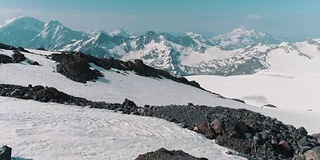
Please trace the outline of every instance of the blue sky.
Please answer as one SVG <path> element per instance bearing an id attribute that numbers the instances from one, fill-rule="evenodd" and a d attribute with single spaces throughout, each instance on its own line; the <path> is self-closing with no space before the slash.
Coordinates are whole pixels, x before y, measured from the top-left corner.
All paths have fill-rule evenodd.
<path id="1" fill-rule="evenodd" d="M 213 34 L 224 33 L 241 26 L 252 29 L 273 34 L 279 34 L 294 38 L 320 37 L 320 23 L 319 19 L 320 13 L 320 0 L 0 0 L 0 24 L 6 19 L 24 15 L 34 17 L 44 21 L 48 21 L 52 19 L 58 20 L 67 26 L 78 30 L 89 31 L 95 29 L 103 29 L 109 31 L 121 26 L 131 32 L 142 32 L 150 30 L 158 31 L 165 31 L 173 33 L 179 33 L 187 31 L 193 31 L 202 33 Z"/>

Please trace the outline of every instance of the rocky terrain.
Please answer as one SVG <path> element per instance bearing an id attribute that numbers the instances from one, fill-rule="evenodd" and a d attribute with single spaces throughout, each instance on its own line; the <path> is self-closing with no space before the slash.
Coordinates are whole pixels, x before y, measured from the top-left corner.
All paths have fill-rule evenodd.
<path id="1" fill-rule="evenodd" d="M 90 69 L 90 64 L 96 65 L 107 70 L 109 70 L 112 68 L 124 71 L 133 71 L 139 75 L 149 77 L 159 78 L 160 79 L 165 78 L 170 79 L 177 82 L 193 86 L 202 89 L 198 83 L 194 81 L 189 81 L 183 77 L 177 77 L 173 76 L 169 73 L 163 70 L 156 69 L 148 66 L 144 64 L 142 60 L 136 59 L 134 62 L 128 61 L 127 62 L 111 58 L 107 58 L 103 59 L 94 57 L 89 55 L 87 55 L 81 52 L 62 52 L 62 54 L 53 54 L 50 56 L 52 60 L 59 62 L 57 66 L 57 70 L 58 72 L 75 81 L 84 83 L 87 81 L 97 79 L 102 74 L 98 70 L 94 69 Z"/>
<path id="2" fill-rule="evenodd" d="M 52 87 L 47 87 L 39 85 L 34 85 L 22 86 L 11 84 L 0 84 L 0 96 L 11 97 L 28 100 L 33 100 L 41 102 L 53 102 L 68 105 L 87 106 L 94 109 L 106 109 L 115 111 L 121 113 L 160 118 L 203 135 L 208 139 L 214 139 L 216 143 L 236 151 L 227 153 L 237 155 L 251 159 L 316 159 L 315 157 L 319 156 L 319 148 L 320 144 L 318 135 L 309 136 L 306 130 L 302 127 L 297 129 L 291 125 L 284 124 L 276 119 L 254 112 L 244 109 L 234 109 L 223 106 L 207 106 L 194 104 L 180 105 L 152 106 L 153 105 L 138 106 L 132 101 L 125 99 L 123 103 L 97 102 L 66 94 Z M 47 58 L 56 61 L 57 71 L 61 74 L 74 81 L 84 83 L 98 79 L 102 75 L 95 65 L 110 71 L 111 68 L 123 71 L 132 71 L 141 76 L 151 77 L 160 79 L 165 78 L 181 83 L 202 89 L 199 84 L 193 81 L 188 81 L 184 78 L 178 78 L 164 71 L 147 66 L 141 60 L 129 61 L 125 62 L 111 58 L 100 59 L 80 52 L 63 52 L 60 54 L 53 54 L 44 56 Z M 12 50 L 12 56 L 2 55 L 0 63 L 22 63 L 27 59 L 24 55 L 25 50 L 5 45 L 1 45 L 2 49 L 8 49 Z M 166 158 L 169 152 L 162 150 L 144 156 L 154 156 L 159 153 Z M 188 156 L 180 152 L 172 152 L 171 156 Z M 242 100 L 234 99 L 233 100 L 245 103 Z"/>
<path id="3" fill-rule="evenodd" d="M 81 98 L 71 96 L 50 87 L 36 86 L 30 86 L 26 87 L 14 85 L 0 84 L 0 95 L 24 99 L 31 99 L 43 102 L 53 102 L 72 105 L 87 106 L 98 109 L 107 109 L 116 111 L 125 114 L 131 114 L 143 116 L 148 116 L 160 118 L 177 124 L 184 128 L 187 128 L 203 135 L 209 139 L 215 139 L 219 145 L 231 148 L 239 153 L 233 153 L 241 156 L 253 159 L 287 159 L 308 157 L 320 155 L 318 151 L 320 144 L 317 138 L 308 135 L 307 131 L 302 127 L 297 129 L 293 126 L 284 124 L 276 119 L 271 118 L 245 109 L 234 109 L 218 106 L 216 107 L 202 106 L 190 104 L 186 105 L 152 106 L 147 105 L 143 107 L 139 107 L 132 101 L 126 99 L 122 104 L 101 102 L 94 102 Z"/>
<path id="4" fill-rule="evenodd" d="M 141 155 L 140 155 L 134 160 L 208 160 L 205 158 L 197 158 L 190 155 L 184 152 L 179 150 L 180 151 L 169 151 L 163 148 L 161 148 L 161 149 Z"/>

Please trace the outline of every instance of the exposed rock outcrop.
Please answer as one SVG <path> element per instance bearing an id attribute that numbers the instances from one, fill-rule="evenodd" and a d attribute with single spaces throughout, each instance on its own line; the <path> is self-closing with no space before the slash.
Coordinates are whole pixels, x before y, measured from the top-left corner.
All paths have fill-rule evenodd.
<path id="1" fill-rule="evenodd" d="M 89 55 L 87 55 L 81 52 L 62 52 L 62 54 L 52 54 L 51 59 L 60 63 L 57 66 L 57 71 L 70 79 L 75 81 L 84 83 L 88 81 L 97 79 L 98 77 L 103 75 L 99 71 L 90 69 L 90 62 L 104 69 L 109 70 L 112 68 L 125 71 L 133 71 L 139 75 L 149 77 L 153 77 L 161 79 L 165 78 L 181 83 L 193 86 L 202 89 L 198 83 L 194 81 L 189 81 L 183 77 L 176 77 L 167 72 L 163 70 L 156 69 L 148 66 L 144 64 L 142 60 L 136 60 L 133 62 L 130 61 L 126 62 L 112 58 L 106 59 L 97 58 Z"/>
<path id="2" fill-rule="evenodd" d="M 145 154 L 140 155 L 134 160 L 208 160 L 205 158 L 197 158 L 186 153 L 180 150 L 176 151 L 170 151 L 166 149 L 162 148 L 153 152 L 149 152 Z"/>
<path id="3" fill-rule="evenodd" d="M 4 147 L 0 147 L 0 160 L 11 160 L 12 148 L 11 148 L 7 146 L 2 146 Z"/>

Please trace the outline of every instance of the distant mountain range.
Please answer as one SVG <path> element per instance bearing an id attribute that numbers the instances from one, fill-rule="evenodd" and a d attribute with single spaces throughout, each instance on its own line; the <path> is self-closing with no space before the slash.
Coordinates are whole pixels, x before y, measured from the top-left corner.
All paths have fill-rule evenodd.
<path id="1" fill-rule="evenodd" d="M 111 57 L 126 60 L 141 59 L 147 64 L 157 68 L 166 70 L 177 75 L 208 74 L 224 75 L 225 76 L 247 74 L 252 74 L 265 69 L 275 68 L 279 68 L 293 69 L 286 66 L 299 62 L 304 63 L 309 59 L 308 63 L 318 59 L 320 51 L 320 40 L 314 39 L 310 39 L 304 42 L 300 42 L 290 43 L 280 36 L 263 33 L 253 30 L 248 30 L 242 27 L 233 30 L 229 33 L 211 38 L 207 38 L 199 34 L 191 32 L 187 32 L 182 36 L 174 36 L 168 33 L 157 33 L 149 31 L 141 35 L 134 35 L 125 31 L 122 27 L 110 33 L 100 30 L 96 30 L 90 33 L 75 31 L 66 27 L 57 21 L 52 21 L 45 23 L 30 17 L 19 17 L 14 19 L 6 21 L 0 28 L 0 42 L 15 46 L 20 46 L 28 48 L 37 48 L 42 47 L 54 51 L 81 51 L 85 53 L 99 57 Z M 283 66 L 281 62 L 289 63 Z"/>

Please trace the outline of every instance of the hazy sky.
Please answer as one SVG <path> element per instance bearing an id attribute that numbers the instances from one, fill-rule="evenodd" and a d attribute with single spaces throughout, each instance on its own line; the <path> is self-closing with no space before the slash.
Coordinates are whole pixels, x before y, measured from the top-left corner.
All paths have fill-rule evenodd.
<path id="1" fill-rule="evenodd" d="M 179 33 L 187 31 L 192 31 L 206 33 L 224 33 L 241 26 L 252 29 L 273 34 L 279 34 L 295 38 L 320 37 L 320 0 L 0 0 L 0 23 L 2 23 L 7 19 L 17 16 L 31 16 L 47 22 L 52 19 L 58 20 L 68 27 L 78 30 L 89 31 L 95 29 L 101 29 L 109 31 L 121 26 L 131 32 L 143 32 L 148 30 L 174 32 Z"/>

